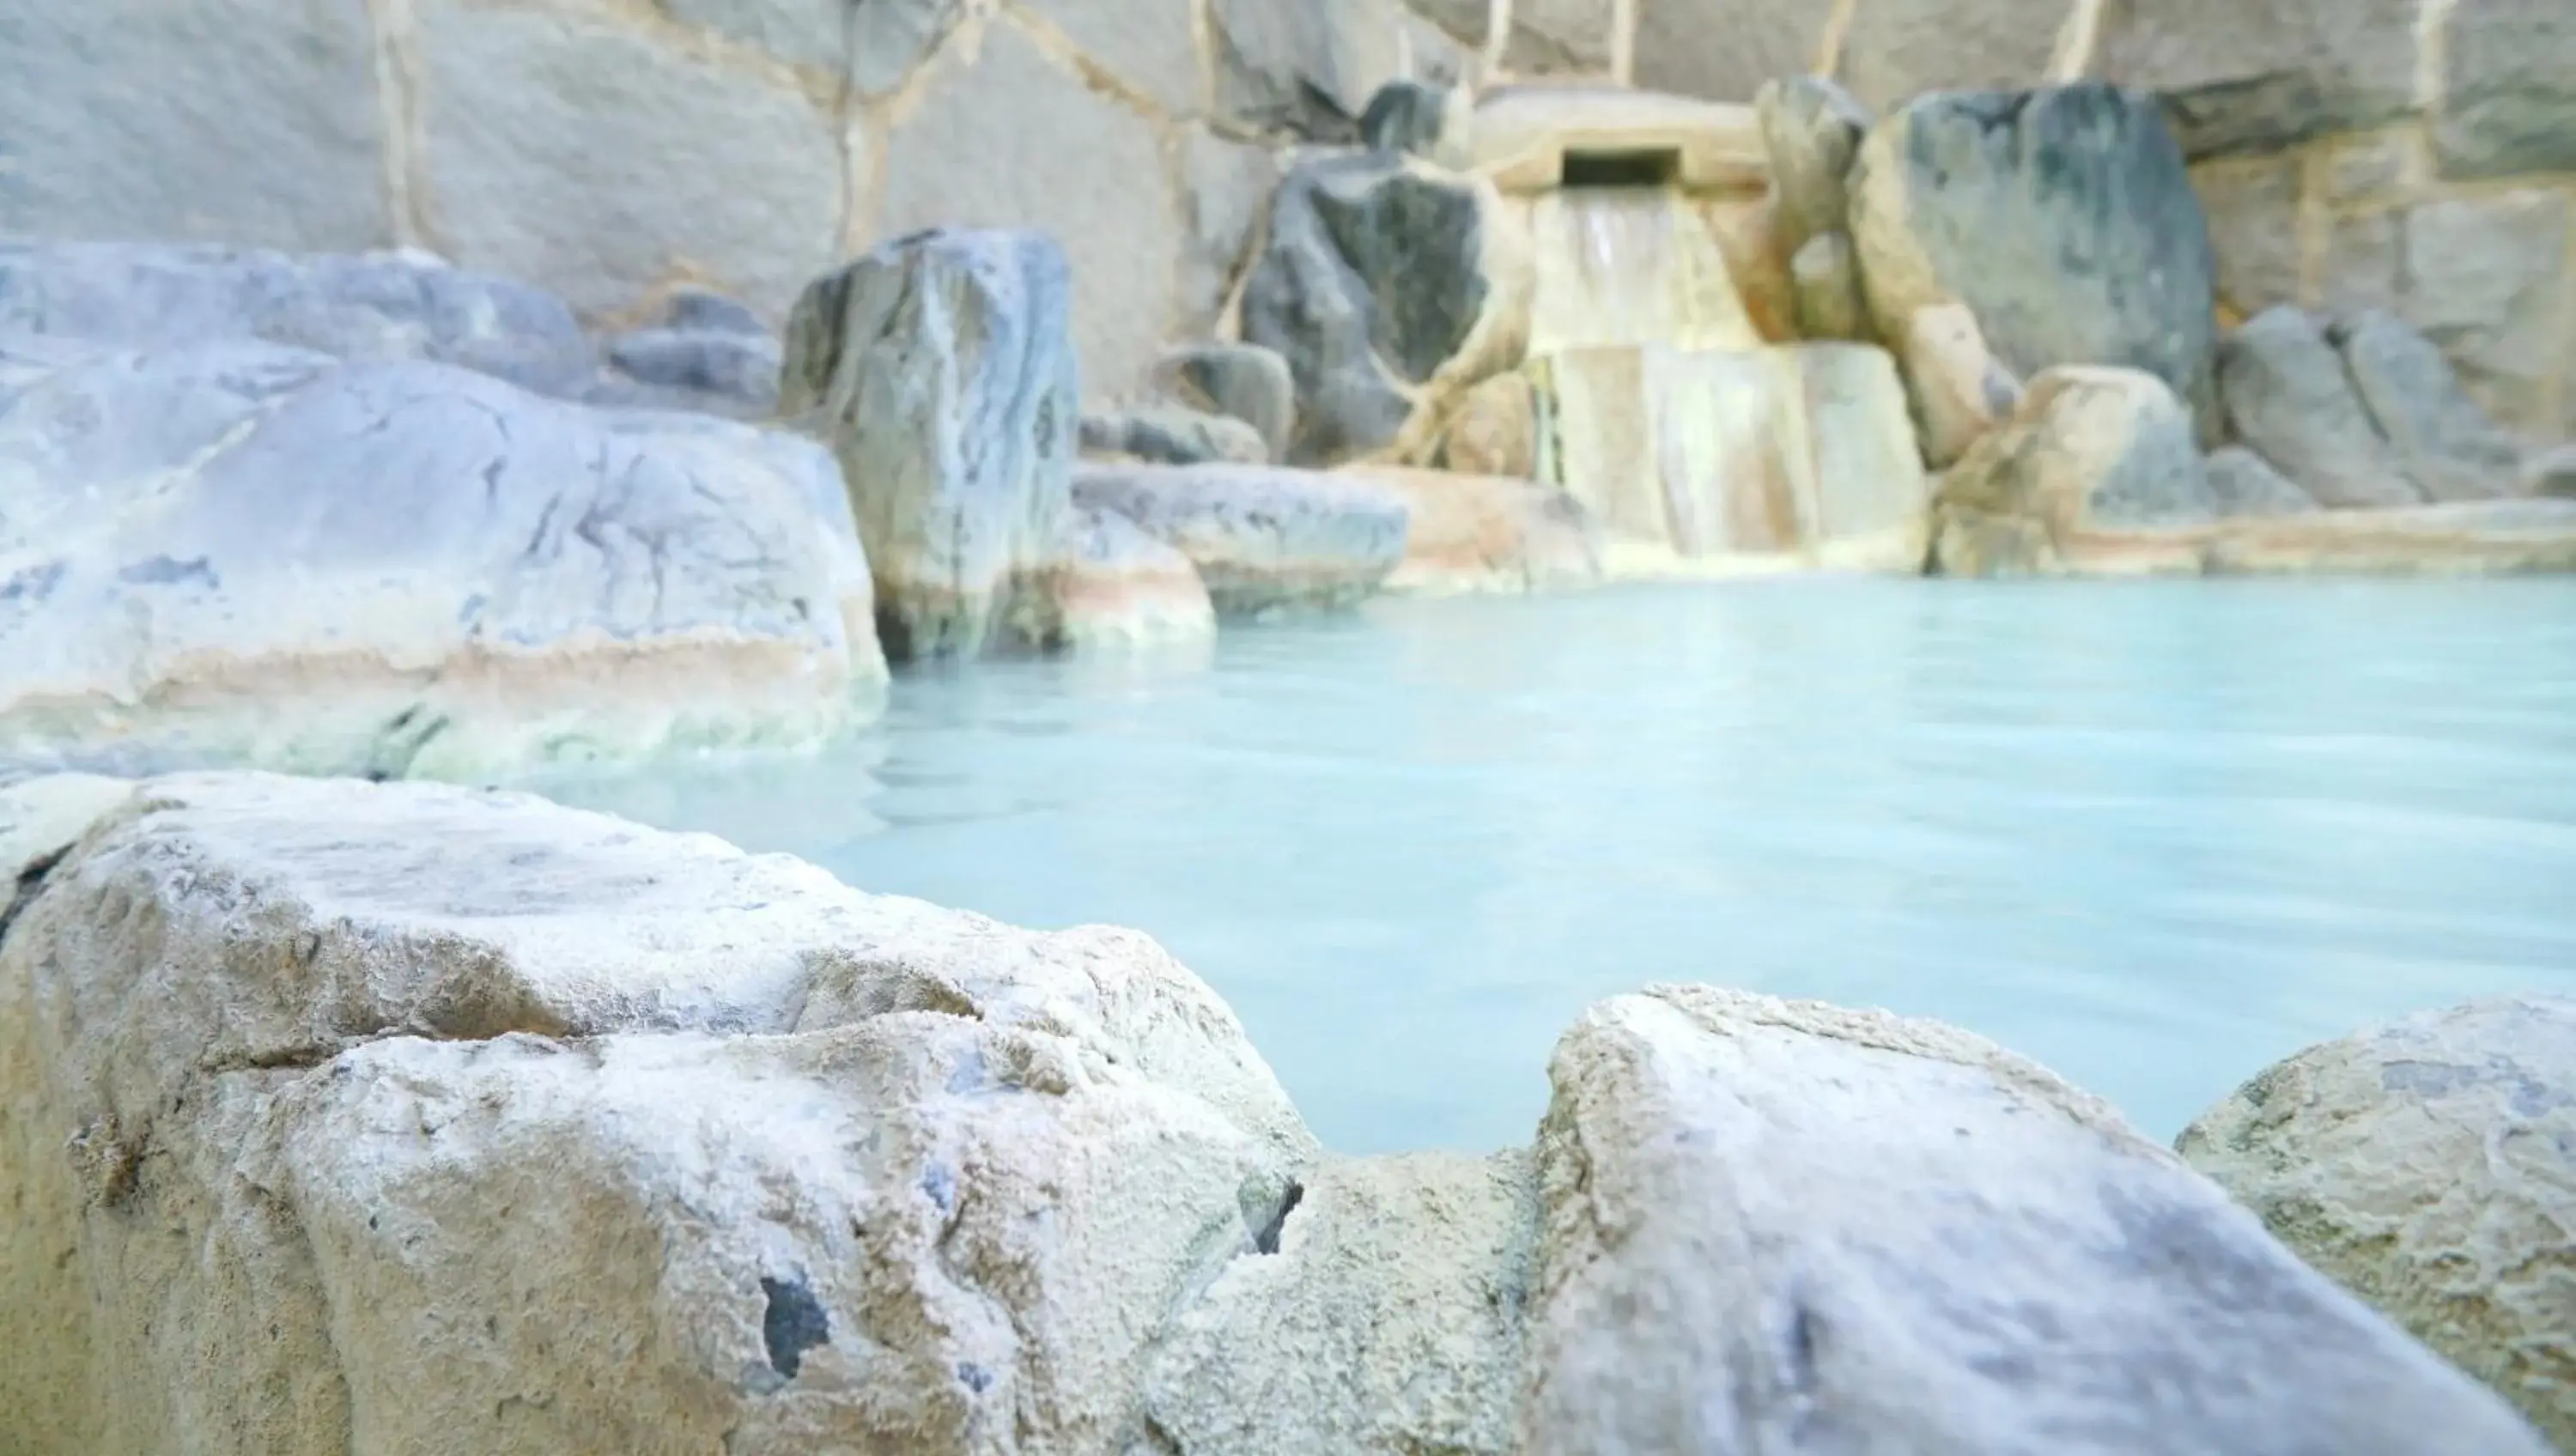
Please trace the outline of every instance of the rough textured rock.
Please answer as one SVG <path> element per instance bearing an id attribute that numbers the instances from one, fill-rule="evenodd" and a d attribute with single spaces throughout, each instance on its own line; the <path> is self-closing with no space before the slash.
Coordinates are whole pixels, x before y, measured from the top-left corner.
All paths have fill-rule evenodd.
<path id="1" fill-rule="evenodd" d="M 432 210 L 430 233 L 462 263 L 549 286 L 586 314 L 623 308 L 688 265 L 713 270 L 718 283 L 772 318 L 780 316 L 805 280 L 830 266 L 839 251 L 842 165 L 839 123 L 800 92 L 695 56 L 568 0 L 495 7 L 468 0 L 412 0 L 422 84 L 415 94 L 423 141 L 418 160 Z"/>
<path id="2" fill-rule="evenodd" d="M 1069 279 L 1064 255 L 1049 238 L 1033 233 L 934 231 L 896 240 L 808 286 L 791 319 L 781 397 L 781 413 L 830 443 L 842 467 L 875 580 L 878 631 L 897 660 L 976 655 L 1013 645 L 1013 613 L 1035 594 L 1060 536 L 1079 428 L 1079 376 L 1068 328 Z"/>
<path id="3" fill-rule="evenodd" d="M 1114 511 L 1077 506 L 1054 578 L 1054 644 L 1084 655 L 1205 644 L 1214 637 L 1216 622 L 1211 598 L 1190 559 Z"/>
<path id="4" fill-rule="evenodd" d="M 2463 501 L 2371 510 L 2331 510 L 2287 517 L 2252 517 L 2223 521 L 2206 543 L 2202 568 L 2215 575 L 2300 575 L 2351 574 L 2446 577 L 2576 573 L 2576 500 L 2507 499 Z"/>
<path id="5" fill-rule="evenodd" d="M 1285 357 L 1296 385 L 1296 419 L 1288 458 L 1301 463 L 1329 463 L 1367 453 L 1393 443 L 1413 418 L 1419 391 L 1458 362 L 1485 353 L 1508 314 L 1513 285 L 1496 277 L 1502 230 L 1488 225 L 1491 187 L 1434 171 L 1417 161 L 1375 154 L 1320 157 L 1294 168 L 1273 198 L 1267 239 L 1245 287 L 1241 313 L 1242 338 Z"/>
<path id="6" fill-rule="evenodd" d="M 1030 9 L 1053 25 L 1084 55 L 1169 114 L 1187 116 L 1202 112 L 1200 64 L 1193 36 L 1192 0 L 1030 0 Z"/>
<path id="7" fill-rule="evenodd" d="M 1089 85 L 1010 25 L 988 26 L 978 49 L 943 52 L 916 107 L 885 142 L 883 196 L 875 219 L 877 236 L 891 239 L 929 228 L 1029 229 L 1046 233 L 1063 249 L 1075 281 L 1071 325 L 1090 401 L 1118 400 L 1141 382 L 1172 326 L 1182 259 L 1162 147 L 1152 122 Z"/>
<path id="8" fill-rule="evenodd" d="M 2299 302 L 2300 293 L 2300 214 L 2301 160 L 2294 155 L 2212 163 L 2194 170 L 2193 179 L 2207 215 L 2215 257 L 2220 301 L 2241 317 L 2250 317 L 2268 307 Z"/>
<path id="9" fill-rule="evenodd" d="M 663 327 L 631 331 L 609 339 L 603 352 L 617 373 L 641 388 L 627 397 L 635 403 L 699 409 L 748 417 L 764 416 L 776 407 L 782 358 L 780 342 L 768 335 Z"/>
<path id="10" fill-rule="evenodd" d="M 1796 315 L 1800 337 L 1817 340 L 1865 341 L 1871 337 L 1870 322 L 1852 244 L 1847 234 L 1836 231 L 1818 233 L 1807 240 L 1792 259 L 1791 270 L 1797 297 Z"/>
<path id="11" fill-rule="evenodd" d="M 0 695 L 0 762 L 138 769 L 250 762 L 312 772 L 453 777 L 545 761 L 703 743 L 812 744 L 864 720 L 885 671 L 868 620 L 869 574 L 832 461 L 807 441 L 703 417 L 595 411 L 526 394 L 487 376 L 428 363 L 350 363 L 246 341 L 137 353 L 51 340 L 0 342 Z"/>
<path id="12" fill-rule="evenodd" d="M 2459 371 L 2465 385 L 2491 415 L 2518 430 L 2547 437 L 2564 428 L 2550 409 L 2551 381 L 2560 366 L 2568 335 L 2558 313 L 2572 227 L 2570 198 L 2550 191 L 2515 190 L 2429 202 L 2410 211 L 2404 217 L 2399 314 L 2434 341 Z"/>
<path id="13" fill-rule="evenodd" d="M 1314 1148 L 1268 1071 L 1215 995 L 1141 935 L 1095 927 L 1047 936 L 840 885 L 812 867 L 501 793 L 212 775 L 151 782 L 40 879 L 0 947 L 0 1068 L 13 1225 L 0 1240 L 0 1292 L 31 1324 L 0 1355 L 0 1398 L 34 1451 L 456 1449 L 483 1452 L 895 1449 L 941 1452 L 1122 1449 L 1141 1440 L 1147 1339 L 1172 1307 L 1255 1247 Z"/>
<path id="14" fill-rule="evenodd" d="M 8 96 L 6 135 L 0 137 L 0 234 L 75 238 L 180 237 L 251 246 L 360 250 L 393 242 L 368 6 L 361 0 L 197 0 L 174 6 L 155 0 L 12 0 L 0 9 L 0 96 Z"/>
<path id="15" fill-rule="evenodd" d="M 1295 417 L 1295 384 L 1286 360 L 1272 350 L 1253 344 L 1204 343 L 1181 346 L 1166 353 L 1155 368 L 1156 387 L 1189 405 L 1248 423 L 1262 436 L 1272 461 L 1284 460 Z"/>
<path id="16" fill-rule="evenodd" d="M 1376 591 L 1404 557 L 1409 512 L 1400 497 L 1363 480 L 1295 469 L 1220 464 L 1199 466 L 1085 465 L 1076 471 L 1073 490 L 1078 505 L 1123 515 L 1156 538 L 1176 548 L 1195 565 L 1220 614 L 1255 615 L 1278 608 L 1347 606 Z"/>
<path id="17" fill-rule="evenodd" d="M 1538 424 L 1536 393 L 1527 375 L 1516 371 L 1493 376 L 1465 392 L 1446 424 L 1438 449 L 1439 463 L 1448 470 L 1469 474 L 1531 479 L 1535 477 Z"/>
<path id="18" fill-rule="evenodd" d="M 1600 528 L 1579 502 L 1559 488 L 1522 478 L 1374 465 L 1351 470 L 1401 497 L 1410 515 L 1403 562 L 1384 584 L 1387 592 L 1432 596 L 1490 592 L 1515 593 L 1593 586 L 1607 579 L 1610 566 Z"/>
<path id="19" fill-rule="evenodd" d="M 2222 152 L 2268 152 L 2321 135 L 2367 129 L 2415 109 L 2418 0 L 2267 0 L 2261 4 L 2237 4 L 2227 0 L 2132 0 L 2105 10 L 2097 73 L 2114 83 L 2157 93 L 2186 153 L 2195 158 Z"/>
<path id="20" fill-rule="evenodd" d="M 1283 5 L 1274 0 L 1210 0 L 1208 11 L 1216 72 L 1216 101 L 1219 112 L 1236 123 L 1280 138 L 1343 144 L 1357 139 L 1359 120 L 1379 87 L 1398 76 L 1404 15 L 1395 0 L 1317 0 Z"/>
<path id="21" fill-rule="evenodd" d="M 2140 371 L 2070 365 L 2044 372 L 2032 381 L 2014 416 L 1977 441 L 1946 474 L 1937 494 L 1935 556 L 1944 573 L 1961 576 L 2055 570 L 2088 533 L 2206 524 L 2219 513 L 2186 415 L 2161 381 Z M 1989 545 L 1999 527 L 2033 547 L 2026 561 L 1999 556 Z"/>
<path id="22" fill-rule="evenodd" d="M 1883 337 L 1897 339 L 1916 309 L 1947 302 L 1966 303 L 1996 356 L 2022 378 L 2057 364 L 2120 365 L 2156 374 L 2194 411 L 2205 441 L 2216 434 L 2213 384 L 2215 267 L 2205 220 L 2178 151 L 2151 101 L 2097 83 L 2036 91 L 1925 96 L 1880 123 L 1862 145 L 1851 180 L 1851 226 L 1871 307 Z"/>
<path id="23" fill-rule="evenodd" d="M 2253 1210 L 2303 1258 L 2520 1406 L 2561 1449 L 2576 1448 L 2576 1000 L 2534 997 L 2481 1002 L 2415 1017 L 2309 1049 L 2265 1071 L 2186 1129 L 2177 1145 L 2185 1158 Z"/>
<path id="24" fill-rule="evenodd" d="M 1080 445 L 1085 452 L 1122 455 L 1156 463 L 1183 465 L 1222 461 L 1247 464 L 1267 464 L 1268 449 L 1259 431 L 1237 418 L 1185 408 L 1164 407 L 1100 416 L 1086 416 L 1081 423 Z"/>
<path id="25" fill-rule="evenodd" d="M 1640 87 L 1724 102 L 1749 103 L 1767 79 L 1804 74 L 1814 68 L 1829 21 L 1829 8 L 1760 0 L 1636 0 L 1635 78 Z"/>
<path id="26" fill-rule="evenodd" d="M 1465 90 L 1402 79 L 1388 82 L 1371 99 L 1359 122 L 1360 144 L 1374 151 L 1406 153 L 1463 169 L 1467 159 L 1466 131 L 1471 115 Z"/>
<path id="27" fill-rule="evenodd" d="M 2295 308 L 2281 307 L 2260 314 L 2230 335 L 2221 349 L 2219 380 L 2233 434 L 2329 508 L 2419 504 L 2425 497 L 2373 423 L 2321 322 Z"/>
<path id="28" fill-rule="evenodd" d="M 1867 106 L 1886 111 L 1933 91 L 1977 91 L 2028 86 L 2044 78 L 2069 6 L 2062 0 L 2001 0 L 1965 7 L 1942 0 L 1856 0 L 1840 54 L 1839 79 Z"/>
<path id="29" fill-rule="evenodd" d="M 1964 304 L 1948 303 L 1917 309 L 1905 323 L 1901 356 L 1912 414 L 1925 462 L 1936 469 L 1946 468 L 2017 407 L 2022 395 L 2021 384 L 1989 353 L 1973 313 Z"/>
<path id="30" fill-rule="evenodd" d="M 211 247 L 113 243 L 0 246 L 0 332 L 44 334 L 138 347 L 188 344 L 221 339 L 255 339 L 360 360 L 425 359 L 475 369 L 542 393 L 574 395 L 588 383 L 593 365 L 590 346 L 563 301 L 534 287 L 449 266 L 423 253 L 295 254 Z"/>
<path id="31" fill-rule="evenodd" d="M 2447 361 L 2429 339 L 2384 311 L 2367 311 L 2330 329 L 2353 387 L 2380 434 L 2391 446 L 2408 475 L 2432 501 L 2478 499 L 2511 494 L 2520 461 L 2520 449 L 2465 392 Z"/>
<path id="32" fill-rule="evenodd" d="M 1266 1257 L 1235 1261 L 1176 1321 L 1154 1368 L 1147 1400 L 1157 1428 L 1181 1452 L 1437 1452 L 1492 1456 L 1513 1452 L 1512 1404 L 1536 1223 L 1535 1193 L 1527 1154 L 1509 1153 L 1481 1160 L 1443 1152 L 1327 1162 L 1310 1173 Z"/>
<path id="33" fill-rule="evenodd" d="M 2221 517 L 2295 515 L 2320 510 L 2317 500 L 2286 477 L 2254 451 L 2240 445 L 2230 445 L 2211 453 L 2202 461 L 2214 508 Z"/>
<path id="34" fill-rule="evenodd" d="M 1541 1226 L 1518 1449 L 1603 1454 L 1766 1449 L 2124 1454 L 2155 1449 L 2394 1456 L 2458 1449 L 2535 1456 L 2544 1449 L 2505 1406 L 2293 1258 L 2216 1189 L 2131 1131 L 2104 1105 L 1979 1038 L 1936 1024 L 1691 986 L 1617 998 L 1590 1009 L 1560 1042 L 1550 1067 L 1554 1096 L 1537 1144 Z"/>
<path id="35" fill-rule="evenodd" d="M 2576 17 L 2555 0 L 2454 0 L 2443 25 L 2444 103 L 2433 133 L 2440 168 L 2448 176 L 2481 177 L 2576 170 L 2576 131 L 2566 120 L 2576 105 Z"/>
<path id="36" fill-rule="evenodd" d="M 1866 108 L 1832 81 L 1812 75 L 1766 81 L 1755 99 L 1760 127 L 1771 167 L 1782 246 L 1793 253 L 1816 235 L 1843 231 L 1847 220 L 1846 177 L 1861 141 L 1874 120 Z"/>

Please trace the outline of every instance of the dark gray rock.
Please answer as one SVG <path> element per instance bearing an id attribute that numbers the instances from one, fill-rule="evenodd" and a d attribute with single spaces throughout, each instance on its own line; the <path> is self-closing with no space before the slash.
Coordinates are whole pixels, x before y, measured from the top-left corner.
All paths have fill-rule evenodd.
<path id="1" fill-rule="evenodd" d="M 2525 462 L 2521 477 L 2524 493 L 2534 496 L 2576 500 L 2576 444 L 2536 453 Z"/>
<path id="2" fill-rule="evenodd" d="M 294 255 L 265 251 L 141 243 L 56 243 L 0 247 L 0 330 L 69 337 L 141 348 L 222 339 L 255 339 L 355 360 L 421 359 L 474 369 L 541 393 L 569 396 L 581 394 L 594 370 L 590 345 L 563 301 L 536 287 L 452 267 L 433 257 L 412 253 Z"/>
<path id="3" fill-rule="evenodd" d="M 1259 432 L 1245 422 L 1230 417 L 1180 408 L 1156 408 L 1109 415 L 1085 416 L 1080 429 L 1083 451 L 1123 455 L 1154 463 L 1182 465 L 1216 462 L 1268 464 L 1268 449 Z"/>
<path id="4" fill-rule="evenodd" d="M 2209 454 L 2202 464 L 2217 513 L 2222 516 L 2270 516 L 2311 513 L 2321 509 L 2317 501 L 2251 449 L 2232 444 Z"/>
<path id="5" fill-rule="evenodd" d="M 1843 231 L 1847 217 L 1846 178 L 1860 143 L 1874 120 L 1865 106 L 1834 82 L 1813 75 L 1767 81 L 1756 96 L 1757 115 L 1772 169 L 1784 246 L 1793 252 L 1815 235 Z"/>
<path id="6" fill-rule="evenodd" d="M 2440 170 L 2448 176 L 2481 177 L 2576 170 L 2576 51 L 2576 11 L 2563 0 L 2456 0 L 2446 19 L 2444 34 L 2445 101 L 2433 133 Z"/>
<path id="7" fill-rule="evenodd" d="M 683 331 L 773 338 L 772 331 L 749 306 L 725 295 L 698 288 L 683 288 L 673 292 L 666 302 L 662 322 L 665 327 Z"/>
<path id="8" fill-rule="evenodd" d="M 1158 363 L 1153 375 L 1156 388 L 1190 406 L 1243 421 L 1261 434 L 1270 461 L 1285 460 L 1295 419 L 1295 383 L 1286 360 L 1273 350 L 1253 344 L 1204 343 L 1181 346 L 1167 352 Z"/>
<path id="9" fill-rule="evenodd" d="M 1305 464 L 1338 461 L 1385 444 L 1402 428 L 1413 408 L 1398 383 L 1423 383 L 1460 350 L 1481 318 L 1492 287 L 1483 270 L 1483 215 L 1477 191 L 1467 183 L 1385 155 L 1339 155 L 1312 160 L 1293 169 L 1274 196 L 1266 245 L 1247 281 L 1242 304 L 1242 336 L 1283 356 L 1296 383 L 1297 417 L 1288 458 Z"/>
<path id="10" fill-rule="evenodd" d="M 777 403 L 782 351 L 779 342 L 765 332 L 753 334 L 656 327 L 613 337 L 605 346 L 609 364 L 626 379 L 645 388 L 633 397 L 636 403 L 658 402 L 737 416 L 757 416 L 770 412 Z"/>
<path id="11" fill-rule="evenodd" d="M 2352 508 L 2422 504 L 2425 497 L 2406 472 L 2402 460 L 2378 431 L 2319 320 L 2295 308 L 2284 306 L 2264 311 L 2235 331 L 2222 346 L 2217 375 L 2233 434 L 2325 506 Z"/>
<path id="12" fill-rule="evenodd" d="M 1384 84 L 1371 99 L 1359 121 L 1360 143 L 1372 151 L 1410 154 L 1430 158 L 1439 150 L 1446 132 L 1452 93 L 1450 89 L 1402 79 Z"/>
<path id="13" fill-rule="evenodd" d="M 2116 365 L 2144 370 L 2164 380 L 2194 413 L 2204 444 L 2214 440 L 2215 263 L 2207 223 L 2178 148 L 2151 98 L 2096 83 L 2030 91 L 1926 95 L 1881 122 L 1864 141 L 1850 177 L 1850 226 L 1879 336 L 1901 340 L 1916 309 L 1954 301 L 1969 305 L 1994 356 L 2022 378 L 2061 364 Z"/>
<path id="14" fill-rule="evenodd" d="M 1072 497 L 1082 507 L 1116 512 L 1178 550 L 1195 565 L 1220 615 L 1245 616 L 1286 608 L 1346 607 L 1375 592 L 1404 559 L 1410 513 L 1401 496 L 1371 482 L 1309 470 L 1220 464 L 1189 466 L 1084 464 L 1076 471 Z"/>
<path id="15" fill-rule="evenodd" d="M 2440 501 L 2491 498 L 2512 493 L 2521 449 L 2466 392 L 2448 361 L 2422 333 L 2385 311 L 2369 310 L 2331 326 L 2329 333 L 2342 353 L 2345 369 L 2380 435 L 2389 442 L 2406 471 L 2430 500 Z"/>
<path id="16" fill-rule="evenodd" d="M 781 384 L 781 414 L 830 443 L 846 479 L 876 581 L 879 634 L 896 660 L 980 655 L 1013 647 L 1011 613 L 1041 582 L 1060 537 L 1079 428 L 1079 372 L 1069 330 L 1071 274 L 1061 249 L 1043 233 L 934 230 L 898 238 L 807 286 L 791 317 Z"/>

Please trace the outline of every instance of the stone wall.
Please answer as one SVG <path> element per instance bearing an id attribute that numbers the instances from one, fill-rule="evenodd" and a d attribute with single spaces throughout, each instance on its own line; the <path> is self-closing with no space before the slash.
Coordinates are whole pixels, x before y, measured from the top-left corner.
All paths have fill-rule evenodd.
<path id="1" fill-rule="evenodd" d="M 1285 147 L 1344 139 L 1378 83 L 1398 75 L 1479 81 L 1594 75 L 1712 99 L 1747 101 L 1765 77 L 1815 70 L 1883 109 L 1927 89 L 2021 85 L 2093 75 L 2163 93 L 2210 205 L 2229 307 L 2243 314 L 2277 301 L 2387 304 L 2438 340 L 2497 414 L 2532 435 L 2576 434 L 2576 122 L 2576 8 L 2556 0 L 989 0 L 0 0 L 0 92 L 14 103 L 0 146 L 0 237 L 180 237 L 318 250 L 412 244 L 557 288 L 594 320 L 634 313 L 681 280 L 736 292 L 776 322 L 805 278 L 879 239 L 935 223 L 1040 226 L 1063 240 L 1076 274 L 1076 331 L 1093 400 L 1129 393 L 1161 343 L 1205 333 L 1219 318 Z"/>

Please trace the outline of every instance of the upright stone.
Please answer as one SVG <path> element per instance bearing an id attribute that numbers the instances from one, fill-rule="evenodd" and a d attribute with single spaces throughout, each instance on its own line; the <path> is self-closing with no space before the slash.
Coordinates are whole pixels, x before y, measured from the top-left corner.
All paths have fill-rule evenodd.
<path id="1" fill-rule="evenodd" d="M 1847 212 L 1846 176 L 1872 118 L 1867 109 L 1832 81 L 1812 75 L 1766 81 L 1755 99 L 1759 123 L 1772 170 L 1783 246 L 1793 252 L 1817 234 L 1839 232 L 1845 227 Z"/>
<path id="2" fill-rule="evenodd" d="M 1901 335 L 1902 360 L 1924 461 L 1934 468 L 1947 468 L 2016 407 L 2022 393 L 2020 382 L 1992 358 L 1972 312 L 1962 304 L 1946 303 L 1915 310 Z"/>
<path id="3" fill-rule="evenodd" d="M 889 654 L 900 660 L 979 655 L 1007 645 L 1010 614 L 1053 560 L 1067 503 L 1080 422 L 1078 369 L 1068 332 L 1069 271 L 1053 241 L 1035 233 L 932 231 L 896 240 L 808 286 L 791 317 L 781 395 L 781 414 L 830 442 L 841 465 L 875 577 L 879 632 Z"/>
<path id="4" fill-rule="evenodd" d="M 1946 474 L 1937 499 L 1936 552 L 1944 572 L 1957 576 L 2052 570 L 2080 550 L 2085 534 L 2205 524 L 2219 514 L 2184 411 L 2158 378 L 2130 369 L 2070 366 L 2047 371 L 2032 381 L 2013 417 L 1980 439 Z M 2032 552 L 2026 559 L 1999 559 L 1991 542 L 2027 542 Z"/>
<path id="5" fill-rule="evenodd" d="M 2186 1129 L 2177 1145 L 2183 1156 L 2254 1211 L 2305 1259 L 2516 1403 L 2564 1450 L 2576 1450 L 2576 1149 L 2576 999 L 2532 997 L 2492 1000 L 2421 1015 L 2303 1051 L 2257 1076 Z"/>
<path id="6" fill-rule="evenodd" d="M 1218 343 L 1187 344 L 1167 352 L 1155 367 L 1155 386 L 1189 406 L 1244 421 L 1259 432 L 1274 463 L 1285 459 L 1295 414 L 1295 385 L 1287 362 L 1274 351 L 1254 344 Z"/>
<path id="7" fill-rule="evenodd" d="M 2505 1405 L 2303 1264 L 2209 1183 L 2128 1129 L 2107 1106 L 1983 1040 L 1942 1025 L 1701 987 L 1664 987 L 1596 1005 L 1560 1041 L 1549 1070 L 1554 1092 L 1536 1144 L 1540 1212 L 1516 1449 L 1607 1456 L 1740 1451 L 2048 1453 L 2067 1456 L 2194 1451 L 2355 1456 L 2538 1456 L 2546 1449 Z"/>
<path id="8" fill-rule="evenodd" d="M 2390 443 L 2409 474 L 2430 499 L 2437 501 L 2488 498 L 2511 494 L 2520 462 L 2520 449 L 2467 394 L 2448 361 L 2424 335 L 2388 313 L 2372 310 L 2331 328 L 2349 378 L 2382 437 Z"/>
<path id="9" fill-rule="evenodd" d="M 2233 433 L 2327 507 L 2369 507 L 2420 504 L 2424 498 L 2362 404 L 2340 358 L 2318 320 L 2286 305 L 2266 311 L 2232 333 L 2220 353 L 2219 381 Z"/>
<path id="10" fill-rule="evenodd" d="M 1938 94 L 1922 97 L 1880 123 L 1863 143 L 1851 179 L 1851 227 L 1869 300 L 1883 337 L 1898 339 L 1915 310 L 1948 301 L 1967 304 L 1996 355 L 2022 378 L 2062 363 L 2139 368 L 2164 380 L 2193 411 L 2205 440 L 2214 439 L 2215 266 L 2207 224 L 2178 150 L 2152 99 L 2093 82 L 2031 92 Z"/>
<path id="11" fill-rule="evenodd" d="M 1816 340 L 1867 340 L 1871 330 L 1849 236 L 1836 231 L 1818 233 L 1807 240 L 1792 259 L 1791 270 L 1796 293 L 1796 312 L 1800 338 Z"/>

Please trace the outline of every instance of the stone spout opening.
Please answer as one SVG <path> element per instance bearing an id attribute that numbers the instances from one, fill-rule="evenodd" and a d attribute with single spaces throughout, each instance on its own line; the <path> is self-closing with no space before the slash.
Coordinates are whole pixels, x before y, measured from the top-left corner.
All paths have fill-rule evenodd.
<path id="1" fill-rule="evenodd" d="M 1660 188 L 1677 185 L 1682 173 L 1682 154 L 1678 147 L 1590 151 L 1569 149 L 1563 154 L 1559 182 L 1560 189 L 1641 187 Z"/>

